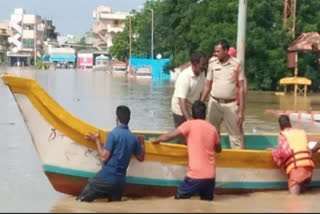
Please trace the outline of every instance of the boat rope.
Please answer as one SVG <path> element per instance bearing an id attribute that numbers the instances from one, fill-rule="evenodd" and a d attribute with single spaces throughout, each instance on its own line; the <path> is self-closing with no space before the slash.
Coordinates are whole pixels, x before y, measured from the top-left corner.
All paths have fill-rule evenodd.
<path id="1" fill-rule="evenodd" d="M 56 137 L 56 129 L 55 128 L 51 128 L 51 134 L 49 135 L 48 140 L 49 142 L 55 139 Z"/>

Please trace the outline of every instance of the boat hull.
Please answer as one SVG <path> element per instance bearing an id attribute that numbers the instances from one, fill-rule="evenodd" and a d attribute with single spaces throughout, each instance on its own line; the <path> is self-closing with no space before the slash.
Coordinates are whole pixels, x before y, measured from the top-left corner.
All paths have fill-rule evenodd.
<path id="1" fill-rule="evenodd" d="M 80 194 L 83 189 L 88 182 L 88 178 L 67 175 L 58 173 L 46 172 L 46 176 L 47 176 L 51 184 L 56 191 L 70 195 L 76 196 Z M 165 186 L 167 187 L 159 186 L 146 185 L 138 184 L 134 184 L 128 183 L 125 187 L 123 195 L 130 197 L 142 197 L 151 196 L 168 197 L 174 195 L 178 187 L 172 186 Z"/>

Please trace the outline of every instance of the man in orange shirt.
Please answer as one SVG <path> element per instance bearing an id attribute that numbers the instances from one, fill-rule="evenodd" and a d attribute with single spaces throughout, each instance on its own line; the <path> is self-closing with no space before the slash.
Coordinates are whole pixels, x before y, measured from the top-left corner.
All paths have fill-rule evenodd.
<path id="1" fill-rule="evenodd" d="M 204 103 L 200 101 L 196 101 L 192 106 L 192 115 L 193 119 L 182 123 L 179 127 L 172 131 L 157 138 L 150 139 L 152 143 L 158 143 L 168 141 L 177 137 L 182 136 L 186 138 L 186 143 L 188 147 L 188 172 L 180 186 L 176 194 L 175 199 L 187 199 L 199 192 L 201 200 L 213 200 L 214 196 L 215 180 L 216 175 L 215 152 L 221 152 L 221 148 L 219 135 L 215 127 L 210 123 L 205 120 L 206 114 L 206 107 Z"/>

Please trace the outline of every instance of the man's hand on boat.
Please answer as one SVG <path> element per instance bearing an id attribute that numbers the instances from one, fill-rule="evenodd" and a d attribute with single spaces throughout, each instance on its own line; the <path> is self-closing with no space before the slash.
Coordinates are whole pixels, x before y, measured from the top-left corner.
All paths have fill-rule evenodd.
<path id="1" fill-rule="evenodd" d="M 167 142 L 182 135 L 181 131 L 177 128 L 173 130 L 160 136 L 156 138 L 149 138 L 150 142 L 154 144 L 159 144 L 161 142 Z"/>
<path id="2" fill-rule="evenodd" d="M 138 135 L 137 137 L 139 145 L 142 147 L 143 150 L 145 146 L 144 137 L 143 135 Z"/>
<path id="3" fill-rule="evenodd" d="M 97 134 L 88 133 L 85 137 L 86 140 L 90 141 L 95 143 L 99 141 L 100 137 L 99 132 L 95 133 Z"/>
<path id="4" fill-rule="evenodd" d="M 149 138 L 150 142 L 154 144 L 158 144 L 161 142 L 157 139 L 159 138 L 151 137 L 153 138 Z"/>

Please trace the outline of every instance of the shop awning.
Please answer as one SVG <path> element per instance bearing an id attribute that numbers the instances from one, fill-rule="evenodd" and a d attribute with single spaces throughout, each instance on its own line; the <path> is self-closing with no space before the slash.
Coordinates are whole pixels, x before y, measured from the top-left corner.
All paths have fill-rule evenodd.
<path id="1" fill-rule="evenodd" d="M 49 59 L 50 61 L 51 62 L 55 62 L 53 61 L 60 62 L 75 62 L 76 56 L 74 55 L 57 54 L 56 54 L 52 54 Z"/>

